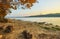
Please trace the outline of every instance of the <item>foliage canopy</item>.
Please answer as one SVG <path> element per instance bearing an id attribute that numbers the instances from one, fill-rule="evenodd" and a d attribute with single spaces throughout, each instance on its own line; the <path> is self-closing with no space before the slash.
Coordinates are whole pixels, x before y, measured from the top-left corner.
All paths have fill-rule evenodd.
<path id="1" fill-rule="evenodd" d="M 10 9 L 11 8 L 15 10 L 19 7 L 22 6 L 24 6 L 20 8 L 25 9 L 26 8 L 30 8 L 34 5 L 32 4 L 37 2 L 37 0 L 0 0 L 0 19 L 2 19 L 7 15 L 7 11 L 10 12 L 9 8 Z M 17 8 L 17 6 L 18 6 L 18 7 Z"/>

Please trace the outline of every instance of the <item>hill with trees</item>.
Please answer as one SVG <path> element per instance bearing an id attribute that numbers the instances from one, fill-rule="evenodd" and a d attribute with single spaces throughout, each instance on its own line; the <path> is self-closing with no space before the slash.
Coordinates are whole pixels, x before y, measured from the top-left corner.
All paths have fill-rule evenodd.
<path id="1" fill-rule="evenodd" d="M 28 17 L 60 17 L 60 13 L 55 13 L 57 14 L 51 14 L 41 15 L 29 16 L 25 16 Z"/>

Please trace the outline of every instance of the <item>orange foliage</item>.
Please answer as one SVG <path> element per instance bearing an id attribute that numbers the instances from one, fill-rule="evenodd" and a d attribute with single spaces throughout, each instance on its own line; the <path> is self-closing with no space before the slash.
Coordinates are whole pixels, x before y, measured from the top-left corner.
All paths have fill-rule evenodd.
<path id="1" fill-rule="evenodd" d="M 29 3 L 35 3 L 37 1 L 35 0 L 30 0 Z"/>
<path id="2" fill-rule="evenodd" d="M 9 10 L 7 9 L 12 8 L 10 4 L 11 1 L 13 2 L 13 0 L 4 0 L 0 0 L 1 1 L 0 4 L 0 16 L 3 15 L 5 16 L 6 14 L 6 10 Z M 21 2 L 19 3 L 23 5 L 26 4 L 26 7 L 29 8 L 33 6 L 33 2 L 34 3 L 37 1 L 35 0 L 18 0 Z"/>
<path id="3" fill-rule="evenodd" d="M 31 3 L 31 4 L 36 2 L 36 0 L 19 0 L 20 2 L 24 4 L 27 3 Z"/>
<path id="4" fill-rule="evenodd" d="M 29 8 L 33 6 L 33 2 L 34 3 L 37 1 L 35 0 L 18 0 L 20 1 L 22 5 L 26 4 L 26 7 Z"/>
<path id="5" fill-rule="evenodd" d="M 0 16 L 4 17 L 7 13 L 6 14 L 6 10 L 7 10 L 11 7 L 7 4 L 0 3 Z"/>
<path id="6" fill-rule="evenodd" d="M 6 9 L 10 8 L 10 5 L 6 4 L 0 3 L 0 6 L 1 6 Z M 2 7 L 0 7 L 0 8 L 1 8 Z"/>
<path id="7" fill-rule="evenodd" d="M 28 8 L 32 7 L 33 3 L 37 2 L 35 1 L 37 0 L 19 0 L 20 2 L 20 4 L 24 5 L 25 3 L 27 8 Z M 0 0 L 3 2 L 0 2 L 0 6 L 4 6 L 5 9 L 7 9 L 11 7 L 10 2 L 12 1 L 13 3 L 13 0 Z M 27 4 L 28 3 L 30 4 Z"/>

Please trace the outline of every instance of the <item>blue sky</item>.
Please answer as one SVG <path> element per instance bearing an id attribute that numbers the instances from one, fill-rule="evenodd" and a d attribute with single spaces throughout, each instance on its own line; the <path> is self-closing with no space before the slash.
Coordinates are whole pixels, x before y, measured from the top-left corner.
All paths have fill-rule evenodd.
<path id="1" fill-rule="evenodd" d="M 24 9 L 26 10 L 20 9 L 16 10 L 12 10 L 12 13 L 7 15 L 8 17 L 11 16 L 28 16 L 35 15 L 44 14 L 48 14 L 52 13 L 52 14 L 56 13 L 60 13 L 60 0 L 38 0 L 39 2 L 40 3 L 35 3 L 33 7 L 30 8 L 32 9 Z"/>

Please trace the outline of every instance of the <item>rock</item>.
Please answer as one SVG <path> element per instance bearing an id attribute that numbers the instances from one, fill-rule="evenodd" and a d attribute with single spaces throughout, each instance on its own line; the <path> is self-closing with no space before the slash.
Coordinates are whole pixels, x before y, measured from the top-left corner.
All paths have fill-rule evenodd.
<path id="1" fill-rule="evenodd" d="M 2 32 L 7 33 L 13 32 L 12 31 L 13 26 L 7 26 L 5 30 Z"/>

